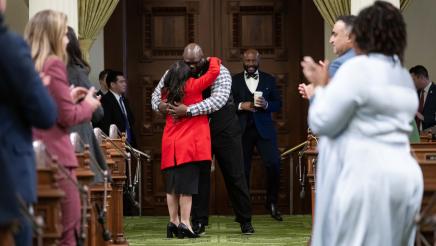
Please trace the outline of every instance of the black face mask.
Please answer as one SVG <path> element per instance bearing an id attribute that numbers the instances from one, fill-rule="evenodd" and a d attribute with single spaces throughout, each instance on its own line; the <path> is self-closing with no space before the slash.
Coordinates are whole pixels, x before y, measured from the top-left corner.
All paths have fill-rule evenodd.
<path id="1" fill-rule="evenodd" d="M 253 74 L 249 72 L 248 69 L 250 68 L 254 68 L 254 72 L 253 72 L 254 74 L 256 70 L 257 71 L 259 67 L 259 65 L 250 65 L 250 66 L 243 64 L 244 70 L 249 74 Z"/>

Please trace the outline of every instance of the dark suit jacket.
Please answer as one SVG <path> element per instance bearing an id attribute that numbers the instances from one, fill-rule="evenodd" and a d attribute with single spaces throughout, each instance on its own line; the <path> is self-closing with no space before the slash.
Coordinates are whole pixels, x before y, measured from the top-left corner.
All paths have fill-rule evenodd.
<path id="1" fill-rule="evenodd" d="M 436 115 L 436 84 L 432 83 L 427 94 L 423 110 L 424 121 L 422 123 L 422 129 L 426 129 L 436 125 L 436 119 L 435 121 Z"/>
<path id="2" fill-rule="evenodd" d="M 276 140 L 276 133 L 271 114 L 273 112 L 278 112 L 282 106 L 282 102 L 276 86 L 275 78 L 269 74 L 259 71 L 259 83 L 256 91 L 263 91 L 263 96 L 268 102 L 268 109 L 260 109 L 253 113 L 253 112 L 237 110 L 237 114 L 240 121 L 242 132 L 244 132 L 246 127 L 247 119 L 251 114 L 253 118 L 257 129 L 262 138 Z M 232 76 L 232 92 L 236 107 L 238 107 L 241 102 L 249 101 L 253 101 L 253 95 L 246 85 L 244 73 L 240 73 Z"/>
<path id="3" fill-rule="evenodd" d="M 8 31 L 2 24 L 2 17 L 0 13 L 0 137 L 0 224 L 10 220 L 18 210 L 15 193 L 17 193 L 28 203 L 36 202 L 36 168 L 32 143 L 32 127 L 48 129 L 55 123 L 57 112 L 55 103 L 42 83 L 38 74 L 35 70 L 28 45 L 22 38 Z"/>
<path id="4" fill-rule="evenodd" d="M 111 124 L 115 124 L 121 132 L 125 132 L 126 128 L 120 105 L 111 91 L 110 91 L 104 95 L 101 100 L 102 105 L 104 110 L 104 115 L 102 120 L 97 125 L 101 130 L 107 134 L 109 134 L 109 129 Z M 128 119 L 130 124 L 130 128 L 132 132 L 132 145 L 136 147 L 136 142 L 135 135 L 133 132 L 133 126 L 135 120 L 130 108 L 127 100 L 125 99 L 123 102 L 126 108 Z"/>

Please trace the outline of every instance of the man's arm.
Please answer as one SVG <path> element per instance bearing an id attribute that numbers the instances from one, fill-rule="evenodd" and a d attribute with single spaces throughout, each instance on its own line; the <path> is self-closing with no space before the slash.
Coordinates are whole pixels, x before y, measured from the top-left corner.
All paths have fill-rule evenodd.
<path id="1" fill-rule="evenodd" d="M 167 70 L 160 80 L 153 92 L 151 102 L 153 111 L 158 112 L 160 112 L 159 107 L 159 106 L 161 103 L 161 91 L 164 86 L 164 79 L 166 76 L 168 72 L 168 70 Z"/>
<path id="2" fill-rule="evenodd" d="M 192 116 L 203 115 L 209 114 L 218 110 L 222 108 L 226 103 L 229 97 L 231 89 L 232 83 L 232 79 L 228 70 L 228 69 L 221 65 L 220 69 L 220 73 L 218 77 L 214 83 L 211 87 L 211 96 L 201 102 L 197 103 L 198 104 L 191 105 L 187 108 L 187 112 L 191 112 Z"/>

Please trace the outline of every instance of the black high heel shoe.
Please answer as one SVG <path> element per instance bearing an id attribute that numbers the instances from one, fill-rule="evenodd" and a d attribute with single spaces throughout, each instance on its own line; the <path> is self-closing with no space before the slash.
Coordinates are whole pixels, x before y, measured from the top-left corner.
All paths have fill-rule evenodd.
<path id="1" fill-rule="evenodd" d="M 181 223 L 180 223 L 178 227 L 178 238 L 182 238 L 186 237 L 191 238 L 195 238 L 199 237 L 199 235 L 195 233 L 190 230 L 189 229 L 185 224 Z"/>
<path id="2" fill-rule="evenodd" d="M 173 238 L 173 236 L 179 237 L 178 236 L 178 228 L 174 223 L 170 222 L 169 222 L 167 226 L 167 238 Z"/>

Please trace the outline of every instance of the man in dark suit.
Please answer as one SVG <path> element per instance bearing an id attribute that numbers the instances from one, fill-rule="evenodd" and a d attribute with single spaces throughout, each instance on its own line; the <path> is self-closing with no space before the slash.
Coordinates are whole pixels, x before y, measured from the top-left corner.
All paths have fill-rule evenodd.
<path id="1" fill-rule="evenodd" d="M 267 185 L 267 202 L 266 206 L 274 219 L 281 221 L 282 219 L 281 215 L 277 208 L 277 203 L 279 184 L 280 165 L 279 152 L 277 147 L 276 132 L 271 115 L 272 112 L 278 112 L 282 104 L 276 85 L 274 77 L 258 70 L 260 57 L 258 51 L 253 49 L 249 49 L 244 52 L 243 59 L 244 72 L 237 74 L 233 76 L 232 93 L 236 104 L 238 108 L 237 112 L 243 133 L 242 138 L 246 179 L 249 187 L 252 155 L 255 145 L 266 167 Z M 254 97 L 254 95 L 262 93 L 261 95 Z"/>
<path id="2" fill-rule="evenodd" d="M 133 147 L 136 147 L 136 141 L 135 136 L 133 132 L 134 118 L 130 108 L 127 100 L 124 96 L 127 89 L 127 82 L 122 72 L 112 70 L 108 72 L 106 79 L 107 86 L 110 90 L 102 97 L 101 101 L 104 111 L 104 115 L 102 121 L 96 125 L 101 128 L 101 130 L 107 134 L 109 134 L 109 129 L 111 124 L 115 124 L 121 132 L 126 132 L 127 140 Z"/>
<path id="3" fill-rule="evenodd" d="M 414 81 L 416 87 L 418 91 L 419 105 L 418 111 L 415 118 L 419 131 L 425 130 L 425 129 L 433 127 L 436 123 L 436 86 L 429 78 L 428 72 L 426 68 L 420 64 L 416 66 L 412 67 L 409 71 Z"/>
<path id="4" fill-rule="evenodd" d="M 0 120 L 0 227 L 5 230 L 13 221 L 18 222 L 19 228 L 15 236 L 15 245 L 32 245 L 32 229 L 31 224 L 19 211 L 20 205 L 17 201 L 18 196 L 27 206 L 37 201 L 36 188 L 36 167 L 32 143 L 32 127 L 47 129 L 54 125 L 57 115 L 56 106 L 35 69 L 28 46 L 22 38 L 8 31 L 3 22 L 3 12 L 5 8 L 5 0 L 0 0 Z M 45 78 L 44 83 L 49 83 L 49 79 Z"/>

